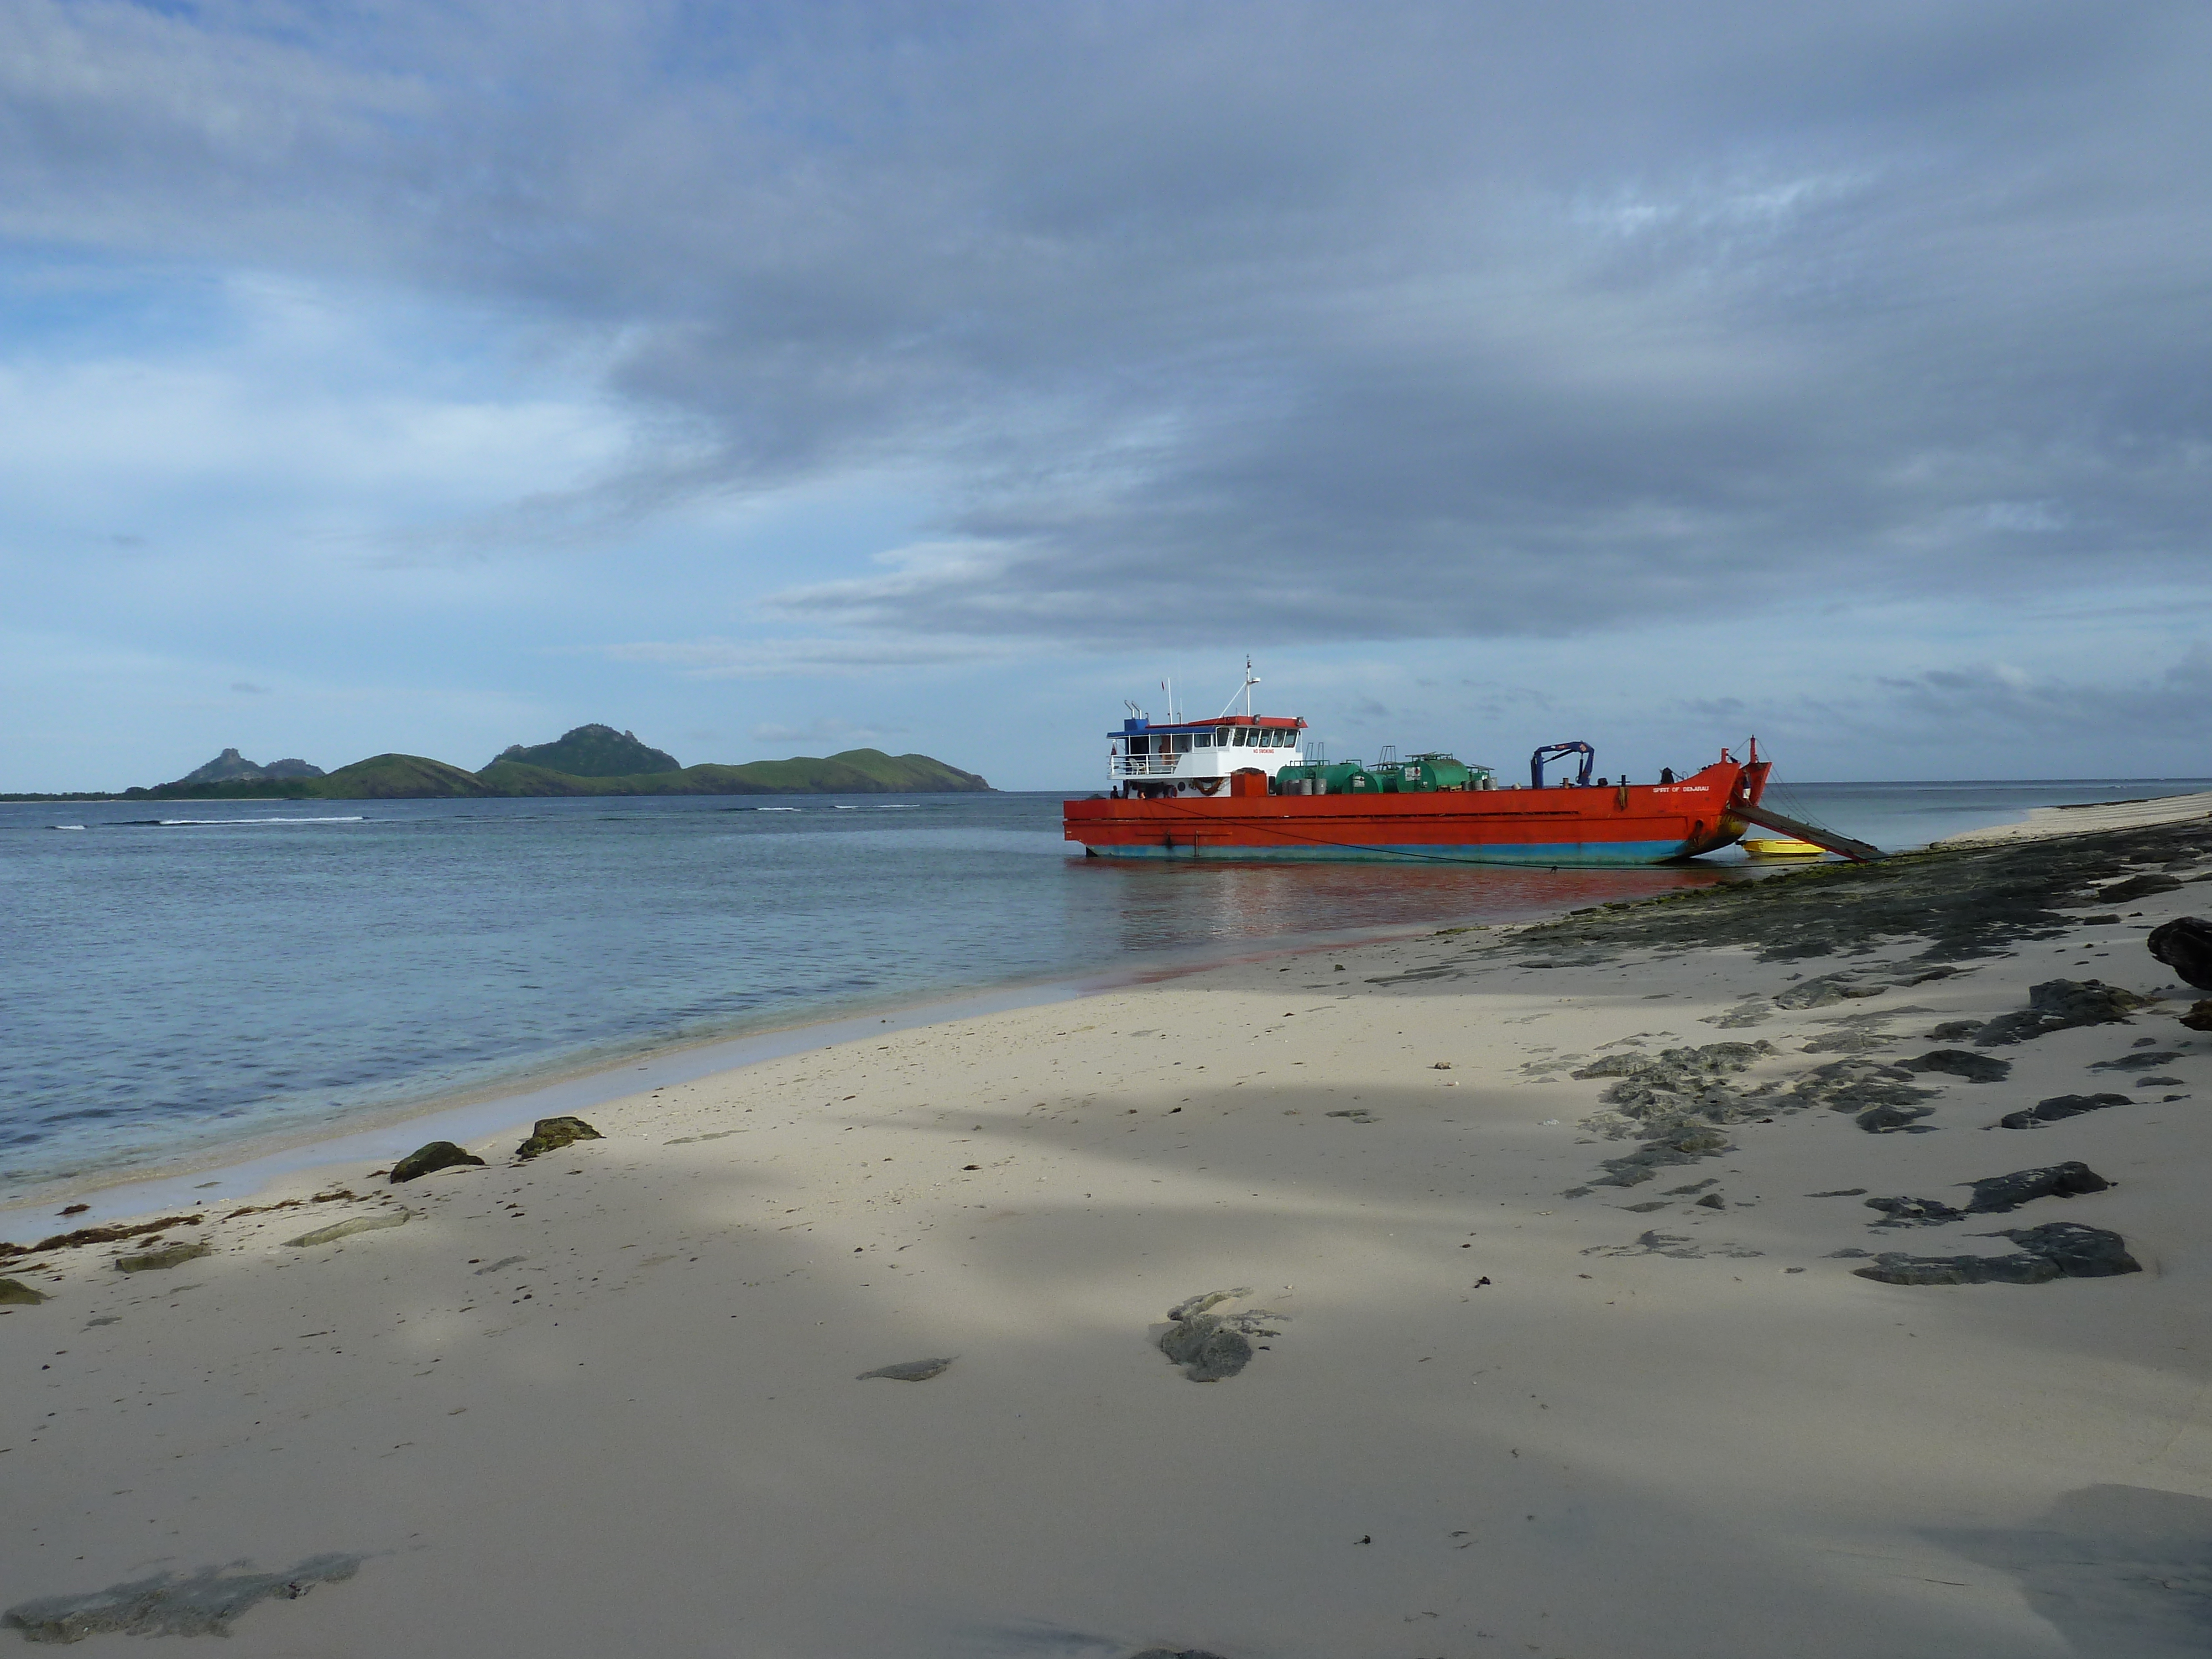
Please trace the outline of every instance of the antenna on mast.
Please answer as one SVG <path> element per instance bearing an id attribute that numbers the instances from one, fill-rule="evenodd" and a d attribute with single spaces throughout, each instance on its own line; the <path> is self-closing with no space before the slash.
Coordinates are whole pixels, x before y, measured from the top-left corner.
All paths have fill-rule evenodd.
<path id="1" fill-rule="evenodd" d="M 1249 719 L 1252 715 L 1251 687 L 1261 682 L 1252 672 L 1252 662 L 1249 654 L 1245 665 L 1244 682 L 1237 693 L 1233 693 L 1218 718 L 1225 717 L 1234 708 L 1240 695 L 1243 699 L 1245 705 L 1244 713 Z"/>

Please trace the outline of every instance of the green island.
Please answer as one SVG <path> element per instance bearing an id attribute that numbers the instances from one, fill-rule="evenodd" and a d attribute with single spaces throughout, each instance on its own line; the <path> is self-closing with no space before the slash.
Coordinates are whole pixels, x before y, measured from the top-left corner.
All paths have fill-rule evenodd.
<path id="1" fill-rule="evenodd" d="M 576 727 L 555 742 L 528 747 L 512 745 L 477 772 L 421 756 L 379 754 L 328 772 L 294 758 L 258 765 L 228 748 L 215 760 L 174 781 L 114 793 L 0 793 L 0 799 L 19 801 L 149 799 L 402 799 L 983 792 L 991 789 L 985 779 L 924 755 L 891 756 L 874 748 L 854 749 L 825 757 L 801 757 L 738 764 L 678 764 L 674 757 L 611 726 L 594 724 Z"/>

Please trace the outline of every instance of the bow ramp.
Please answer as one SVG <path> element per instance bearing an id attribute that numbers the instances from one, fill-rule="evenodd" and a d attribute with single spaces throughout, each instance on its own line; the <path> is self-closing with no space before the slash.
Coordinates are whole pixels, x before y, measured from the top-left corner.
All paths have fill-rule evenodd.
<path id="1" fill-rule="evenodd" d="M 1729 815 L 1788 835 L 1838 854 L 1855 862 L 1871 863 L 1885 856 L 1877 847 L 1788 817 L 1764 805 L 1735 803 L 1729 807 Z"/>

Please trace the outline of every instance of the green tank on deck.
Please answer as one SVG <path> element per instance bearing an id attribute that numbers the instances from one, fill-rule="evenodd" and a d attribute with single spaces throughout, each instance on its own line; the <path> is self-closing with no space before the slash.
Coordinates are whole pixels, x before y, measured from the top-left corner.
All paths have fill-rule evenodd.
<path id="1" fill-rule="evenodd" d="M 1376 792 L 1378 787 L 1375 776 L 1356 761 L 1332 763 L 1308 763 L 1282 767 L 1275 775 L 1274 793 L 1280 794 L 1334 794 Z"/>
<path id="2" fill-rule="evenodd" d="M 1431 793 L 1441 790 L 1462 790 L 1488 787 L 1492 775 L 1488 768 L 1471 767 L 1446 753 L 1432 752 L 1415 755 L 1403 761 L 1381 764 L 1372 769 L 1376 785 L 1385 793 Z"/>

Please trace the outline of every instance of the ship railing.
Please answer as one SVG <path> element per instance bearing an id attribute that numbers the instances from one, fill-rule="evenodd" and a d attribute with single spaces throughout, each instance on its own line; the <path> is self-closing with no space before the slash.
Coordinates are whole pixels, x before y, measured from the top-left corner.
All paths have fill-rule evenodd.
<path id="1" fill-rule="evenodd" d="M 1178 763 L 1182 757 L 1180 754 L 1171 753 L 1164 755 L 1113 756 L 1109 759 L 1109 776 L 1119 777 L 1164 775 L 1176 770 Z"/>

